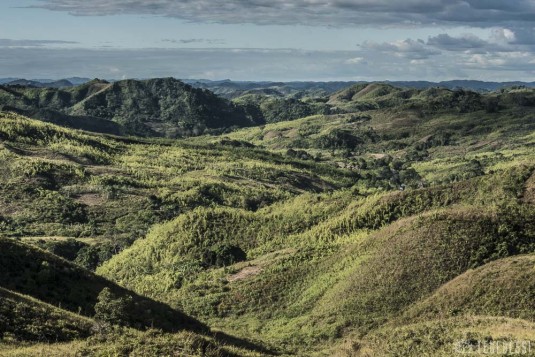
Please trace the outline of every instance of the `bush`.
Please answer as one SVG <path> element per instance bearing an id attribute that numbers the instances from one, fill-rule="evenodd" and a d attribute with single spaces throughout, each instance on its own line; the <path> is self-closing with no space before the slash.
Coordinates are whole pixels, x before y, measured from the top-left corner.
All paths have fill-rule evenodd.
<path id="1" fill-rule="evenodd" d="M 56 255 L 57 255 L 73 262 L 77 257 L 78 253 L 82 248 L 87 247 L 87 244 L 78 241 L 74 239 L 70 238 L 65 241 L 47 241 L 39 244 L 45 249 Z"/>
<path id="2" fill-rule="evenodd" d="M 202 258 L 203 264 L 207 266 L 211 266 L 222 267 L 234 264 L 235 263 L 246 260 L 246 254 L 240 247 L 226 244 L 220 244 L 222 245 L 217 245 L 205 251 Z"/>
<path id="3" fill-rule="evenodd" d="M 130 324 L 129 312 L 132 302 L 132 296 L 117 297 L 107 286 L 99 294 L 97 299 L 98 301 L 95 305 L 95 320 L 112 325 L 126 326 Z"/>

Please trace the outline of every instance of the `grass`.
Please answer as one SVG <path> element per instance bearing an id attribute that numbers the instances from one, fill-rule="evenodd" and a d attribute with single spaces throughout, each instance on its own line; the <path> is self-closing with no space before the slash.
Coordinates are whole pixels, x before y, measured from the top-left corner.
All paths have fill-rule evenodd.
<path id="1" fill-rule="evenodd" d="M 0 266 L 3 273 L 0 277 L 0 285 L 4 288 L 31 296 L 49 304 L 82 315 L 90 317 L 94 315 L 94 308 L 99 294 L 106 287 L 110 289 L 118 296 L 131 296 L 133 302 L 129 314 L 130 320 L 128 324 L 140 328 L 156 327 L 169 331 L 185 328 L 203 330 L 204 326 L 194 319 L 161 303 L 142 297 L 84 269 L 66 260 L 38 248 L 7 238 L 0 238 Z"/>
<path id="2" fill-rule="evenodd" d="M 362 334 L 380 326 L 464 271 L 497 259 L 534 250 L 534 232 L 529 219 L 533 214 L 532 208 L 515 205 L 531 170 L 519 169 L 437 188 L 382 195 L 351 201 L 338 196 L 316 195 L 317 206 L 302 204 L 302 197 L 286 206 L 281 203 L 253 213 L 236 210 L 198 210 L 160 227 L 99 269 L 99 273 L 116 279 L 122 284 L 142 293 L 157 296 L 216 327 L 225 328 L 237 335 L 259 335 L 267 343 L 288 352 L 332 342 L 351 331 Z M 204 267 L 200 262 L 202 247 L 227 240 L 246 249 L 250 261 L 225 268 Z M 247 266 L 260 267 L 260 271 L 243 279 L 232 281 L 231 276 Z M 301 223 L 300 209 L 309 217 L 320 215 L 321 219 L 298 225 L 292 224 L 292 218 Z M 486 186 L 494 188 L 494 195 L 488 196 Z M 512 220 L 510 213 L 514 208 L 517 212 Z M 141 270 L 149 265 L 151 270 Z"/>
<path id="3" fill-rule="evenodd" d="M 166 334 L 156 330 L 141 332 L 133 330 L 118 330 L 102 335 L 96 335 L 84 340 L 78 340 L 68 343 L 40 344 L 32 344 L 26 343 L 21 346 L 6 344 L 0 344 L 0 353 L 5 357 L 40 356 L 80 356 L 78 355 L 97 357 L 111 356 L 115 357 L 132 356 L 167 356 L 202 357 L 262 356 L 267 354 L 230 344 L 215 337 L 207 337 L 191 332 L 184 332 L 173 334 Z"/>
<path id="4" fill-rule="evenodd" d="M 12 343 L 19 341 L 30 341 L 54 343 L 86 338 L 91 335 L 91 330 L 95 322 L 89 319 L 44 303 L 31 297 L 12 292 L 6 289 L 0 288 L 0 325 L 1 337 L 3 341 L 12 341 Z"/>

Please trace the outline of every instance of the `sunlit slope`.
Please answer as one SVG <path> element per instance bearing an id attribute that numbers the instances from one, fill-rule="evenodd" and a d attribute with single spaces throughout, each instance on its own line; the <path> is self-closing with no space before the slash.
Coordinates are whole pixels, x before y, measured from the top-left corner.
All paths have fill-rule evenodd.
<path id="1" fill-rule="evenodd" d="M 0 118 L 0 172 L 1 178 L 0 233 L 13 237 L 52 237 L 75 238 L 87 244 L 78 255 L 77 262 L 92 269 L 146 233 L 152 225 L 166 221 L 195 208 L 215 206 L 241 208 L 251 212 L 305 192 L 322 192 L 349 186 L 357 178 L 354 173 L 322 163 L 305 162 L 275 154 L 259 148 L 236 146 L 223 141 L 216 144 L 195 144 L 180 142 L 151 142 L 90 134 L 32 120 L 13 114 L 1 113 Z"/>
<path id="2" fill-rule="evenodd" d="M 471 269 L 438 288 L 431 296 L 414 304 L 397 319 L 359 339 L 349 339 L 334 350 L 336 356 L 370 356 L 388 354 L 394 354 L 410 356 L 430 355 L 437 356 L 451 356 L 463 352 L 475 355 L 482 355 L 491 350 L 507 351 L 530 355 L 529 347 L 535 342 L 534 315 L 534 277 L 535 259 L 532 254 L 511 257 L 494 261 L 475 269 Z"/>
<path id="3" fill-rule="evenodd" d="M 347 192 L 333 195 L 317 195 L 316 201 L 299 199 L 251 213 L 238 210 L 197 210 L 152 230 L 149 235 L 105 264 L 98 272 L 135 290 L 151 295 L 151 287 L 157 286 L 153 293 L 168 302 L 214 325 L 244 335 L 254 333 L 274 345 L 287 347 L 291 351 L 325 342 L 330 343 L 349 333 L 367 333 L 394 319 L 415 303 L 429 296 L 444 284 L 469 270 L 498 259 L 535 251 L 534 208 L 521 202 L 532 169 L 520 166 L 516 169 L 441 187 L 360 198 Z M 210 252 L 227 259 L 228 268 L 220 268 L 206 259 Z M 244 255 L 234 256 L 225 247 L 239 248 Z M 306 222 L 300 219 L 301 211 L 316 219 Z"/>

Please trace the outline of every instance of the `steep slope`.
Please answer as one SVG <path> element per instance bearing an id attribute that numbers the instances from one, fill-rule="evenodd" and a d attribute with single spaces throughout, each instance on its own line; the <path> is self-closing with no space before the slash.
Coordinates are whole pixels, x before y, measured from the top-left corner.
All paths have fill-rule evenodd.
<path id="1" fill-rule="evenodd" d="M 210 92 L 194 88 L 179 81 L 171 78 L 141 81 L 129 80 L 116 82 L 99 92 L 88 97 L 77 103 L 68 110 L 69 114 L 103 118 L 115 121 L 125 126 L 131 133 L 142 134 L 165 134 L 169 136 L 184 134 L 188 131 L 196 130 L 201 132 L 206 128 L 223 128 L 233 126 L 247 126 L 254 123 L 245 118 L 244 114 L 230 103 L 216 96 Z"/>
<path id="2" fill-rule="evenodd" d="M 412 307 L 402 315 L 401 321 L 420 321 L 432 318 L 447 318 L 459 315 L 479 315 L 502 316 L 531 320 L 535 320 L 535 278 L 533 272 L 535 268 L 535 255 L 526 255 L 508 258 L 492 262 L 474 270 L 470 270 L 454 279 L 441 287 L 430 297 Z"/>
<path id="3" fill-rule="evenodd" d="M 94 321 L 89 319 L 41 302 L 35 299 L 0 288 L 0 340 L 5 339 L 12 339 L 18 341 L 60 342 L 89 337 Z"/>
<path id="4" fill-rule="evenodd" d="M 128 319 L 128 324 L 140 328 L 156 327 L 171 331 L 186 329 L 205 329 L 203 325 L 182 313 L 172 309 L 165 305 L 132 293 L 67 261 L 37 248 L 10 239 L 0 238 L 0 269 L 2 273 L 0 277 L 0 286 L 4 288 L 31 296 L 48 303 L 78 313 L 88 316 L 93 316 L 98 295 L 106 286 L 118 297 L 129 295 L 133 298 Z"/>
<path id="5" fill-rule="evenodd" d="M 444 356 L 459 354 L 485 355 L 491 351 L 500 351 L 504 354 L 521 354 L 530 355 L 530 349 L 535 341 L 535 331 L 533 323 L 535 307 L 534 287 L 535 283 L 533 272 L 535 261 L 535 255 L 521 255 L 491 262 L 473 270 L 469 270 L 443 285 L 427 298 L 417 302 L 399 317 L 379 329 L 360 339 L 349 340 L 336 349 L 335 356 L 367 356 L 382 355 L 387 353 L 408 356 L 419 356 L 423 355 Z"/>

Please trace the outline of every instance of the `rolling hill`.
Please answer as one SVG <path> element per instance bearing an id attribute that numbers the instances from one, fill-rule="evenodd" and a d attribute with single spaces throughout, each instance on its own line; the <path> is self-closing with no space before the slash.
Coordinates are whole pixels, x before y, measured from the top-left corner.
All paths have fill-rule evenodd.
<path id="1" fill-rule="evenodd" d="M 172 80 L 108 82 L 94 81 L 65 91 L 10 87 L 3 95 L 21 108 L 0 113 L 0 309 L 0 355 L 37 354 L 182 355 L 415 356 L 449 356 L 464 352 L 477 353 L 476 347 L 534 342 L 533 274 L 535 247 L 535 121 L 535 90 L 515 87 L 486 94 L 445 88 L 409 89 L 382 83 L 352 85 L 316 100 L 291 98 L 271 92 L 246 93 L 230 102 Z M 208 123 L 218 115 L 231 115 L 224 122 L 245 119 L 232 130 L 173 140 L 146 131 L 144 137 L 103 134 L 69 128 L 22 116 L 37 103 L 47 103 L 51 121 L 67 118 L 99 118 L 125 129 L 130 122 L 161 129 L 186 112 Z M 94 328 L 109 320 L 113 323 L 96 333 Z M 120 318 L 109 313 L 109 306 L 118 307 Z M 20 316 L 7 313 L 16 308 L 23 312 Z M 186 107 L 194 101 L 207 107 Z M 55 338 L 63 343 L 42 344 Z M 53 322 L 38 325 L 40 319 Z"/>

